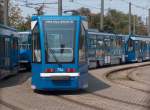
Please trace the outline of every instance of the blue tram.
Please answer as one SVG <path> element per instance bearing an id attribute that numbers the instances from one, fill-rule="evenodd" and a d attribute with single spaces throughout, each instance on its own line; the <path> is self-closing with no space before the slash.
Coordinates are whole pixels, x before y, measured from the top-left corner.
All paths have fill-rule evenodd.
<path id="1" fill-rule="evenodd" d="M 108 33 L 92 32 L 88 32 L 87 40 L 88 44 L 87 42 L 88 52 L 88 62 L 89 68 L 97 67 L 105 65 L 111 65 L 116 64 L 125 63 L 125 40 L 123 35 L 117 35 Z"/>
<path id="2" fill-rule="evenodd" d="M 86 44 L 86 35 L 87 35 L 86 31 L 88 27 L 87 22 L 85 17 L 77 16 L 33 16 L 31 25 L 32 29 L 32 62 L 32 87 L 33 89 L 42 90 L 73 90 L 82 89 L 88 87 L 87 75 L 88 75 L 87 55 Z"/>
<path id="3" fill-rule="evenodd" d="M 23 32 L 18 32 L 18 41 L 19 55 L 19 63 L 21 68 L 25 68 L 29 70 L 31 69 L 32 54 L 31 49 L 31 31 L 27 31 Z"/>
<path id="4" fill-rule="evenodd" d="M 17 43 L 18 45 L 17 33 L 15 29 L 2 25 L 0 25 L 0 79 L 1 79 L 10 75 L 13 75 L 18 73 L 19 64 L 18 63 L 18 48 Z"/>
<path id="5" fill-rule="evenodd" d="M 127 38 L 126 49 L 126 53 L 127 57 L 126 58 L 126 62 L 141 62 L 147 60 L 149 60 L 150 58 L 150 48 L 149 50 L 150 44 L 150 38 L 142 36 L 129 36 L 128 40 Z"/>
<path id="6" fill-rule="evenodd" d="M 131 62 L 140 62 L 150 60 L 150 38 L 148 37 L 133 35 L 122 35 L 106 33 L 96 32 L 92 31 L 94 32 L 89 31 L 88 34 L 87 39 L 88 57 L 88 64 L 89 68 L 93 68 L 105 65 L 122 64 L 120 63 Z"/>

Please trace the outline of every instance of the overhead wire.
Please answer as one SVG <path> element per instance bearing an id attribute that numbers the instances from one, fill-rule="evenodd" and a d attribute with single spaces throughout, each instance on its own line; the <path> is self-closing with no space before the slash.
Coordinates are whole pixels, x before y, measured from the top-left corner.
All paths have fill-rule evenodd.
<path id="1" fill-rule="evenodd" d="M 123 1 L 123 2 L 128 4 L 131 3 L 131 5 L 137 8 L 143 9 L 144 10 L 148 10 L 148 8 L 144 7 L 141 6 L 136 4 L 129 1 L 124 0 L 120 0 Z"/>

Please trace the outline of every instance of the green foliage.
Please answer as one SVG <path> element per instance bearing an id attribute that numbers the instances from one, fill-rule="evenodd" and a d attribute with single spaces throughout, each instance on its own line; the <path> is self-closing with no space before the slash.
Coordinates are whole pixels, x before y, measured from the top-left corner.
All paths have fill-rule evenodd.
<path id="1" fill-rule="evenodd" d="M 20 31 L 23 31 L 30 30 L 31 18 L 32 17 L 28 16 L 25 18 L 23 17 L 22 12 L 22 11 L 19 6 L 15 5 L 10 1 L 9 4 L 9 25 L 13 27 L 14 27 Z"/>
<path id="2" fill-rule="evenodd" d="M 105 14 L 104 19 L 104 32 L 110 32 L 115 33 L 128 34 L 128 14 L 123 13 L 123 12 L 112 9 L 109 9 L 107 13 Z M 9 2 L 9 25 L 15 27 L 21 31 L 29 30 L 30 28 L 31 20 L 31 16 L 28 15 L 25 19 L 22 15 L 22 10 L 18 7 L 20 6 L 15 6 L 13 3 Z M 89 28 L 94 28 L 100 30 L 100 13 L 98 13 L 96 14 L 91 12 L 88 8 L 83 8 L 83 7 L 77 10 L 79 14 L 83 16 L 87 16 L 88 18 Z M 147 35 L 147 31 L 141 18 L 136 15 L 135 14 L 136 24 L 136 34 Z M 43 6 L 39 6 L 41 7 L 35 8 L 36 14 L 37 15 L 43 15 L 44 13 L 43 9 L 45 8 Z M 0 23 L 4 22 L 3 21 L 3 9 L 1 1 L 0 3 Z M 132 22 L 133 24 L 133 20 L 134 16 L 132 16 Z M 75 16 L 77 14 L 76 12 Z M 133 25 L 132 28 L 133 30 Z"/>
<path id="3" fill-rule="evenodd" d="M 9 3 L 9 25 L 12 26 L 16 27 L 17 29 L 18 25 L 19 25 L 23 22 L 23 18 L 21 9 L 17 6 L 13 6 L 13 4 L 11 3 Z"/>
<path id="4" fill-rule="evenodd" d="M 21 31 L 23 31 L 30 30 L 31 24 L 31 16 L 28 15 L 23 22 L 18 25 L 17 28 L 18 29 Z"/>
<path id="5" fill-rule="evenodd" d="M 104 17 L 104 32 L 110 32 L 115 33 L 128 34 L 128 23 L 129 25 L 128 18 L 129 20 L 128 15 L 128 14 L 123 13 L 123 12 L 112 9 L 109 9 L 105 16 Z M 89 9 L 87 8 L 81 8 L 79 9 L 78 10 L 79 14 L 82 15 L 87 16 L 88 18 L 89 28 L 96 28 L 96 29 L 100 30 L 100 13 L 97 14 L 91 13 Z M 141 19 L 141 18 L 136 15 L 135 14 L 136 24 L 136 34 L 147 35 L 147 33 L 146 29 L 144 25 L 144 23 Z M 133 14 L 131 18 L 132 20 L 132 27 L 131 27 L 133 31 L 133 21 L 134 17 Z"/>

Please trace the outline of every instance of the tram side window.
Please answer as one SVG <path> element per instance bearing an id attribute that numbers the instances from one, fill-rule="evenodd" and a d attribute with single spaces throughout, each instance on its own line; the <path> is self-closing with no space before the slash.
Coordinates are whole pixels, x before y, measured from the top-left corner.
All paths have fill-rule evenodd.
<path id="1" fill-rule="evenodd" d="M 122 46 L 122 42 L 120 38 L 117 38 L 116 44 L 117 46 L 117 55 L 121 55 L 121 52 L 122 48 L 121 50 Z"/>
<path id="2" fill-rule="evenodd" d="M 33 57 L 32 55 L 33 59 L 33 62 L 41 62 L 41 49 L 40 40 L 40 36 L 38 26 L 37 24 L 33 30 L 32 35 L 33 40 L 32 38 L 33 42 L 32 40 L 32 44 L 33 48 L 32 46 L 33 50 Z"/>
<path id="3" fill-rule="evenodd" d="M 96 40 L 94 39 L 90 39 L 92 38 L 88 39 L 88 46 L 91 48 L 96 48 Z"/>
<path id="4" fill-rule="evenodd" d="M 82 24 L 81 27 L 81 29 L 79 43 L 79 62 L 85 62 L 86 61 L 85 48 L 85 37 L 86 33 L 84 28 Z"/>

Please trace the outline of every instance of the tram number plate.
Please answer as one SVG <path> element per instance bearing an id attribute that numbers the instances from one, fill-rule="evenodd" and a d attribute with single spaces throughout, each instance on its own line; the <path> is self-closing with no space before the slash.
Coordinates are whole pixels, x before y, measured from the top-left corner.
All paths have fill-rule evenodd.
<path id="1" fill-rule="evenodd" d="M 57 77 L 53 77 L 50 79 L 55 80 L 67 80 L 71 79 L 67 76 L 55 76 Z"/>

